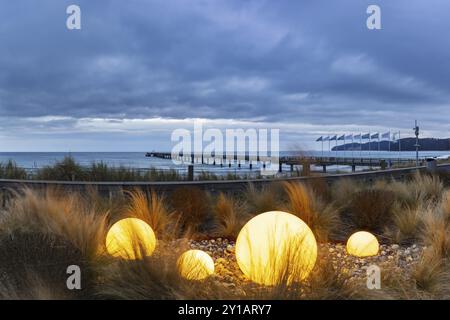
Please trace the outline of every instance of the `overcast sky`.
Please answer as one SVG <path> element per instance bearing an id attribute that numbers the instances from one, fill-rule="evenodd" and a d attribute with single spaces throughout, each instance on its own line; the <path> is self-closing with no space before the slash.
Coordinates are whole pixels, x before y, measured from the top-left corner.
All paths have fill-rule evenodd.
<path id="1" fill-rule="evenodd" d="M 103 0 L 97 1 L 16 0 L 0 2 L 0 151 L 142 151 L 171 148 L 170 133 L 175 128 L 192 129 L 192 119 L 204 119 L 207 126 L 222 128 L 279 128 L 283 150 L 298 146 L 307 149 L 320 147 L 313 141 L 322 134 L 370 131 L 402 130 L 404 136 L 411 135 L 414 119 L 419 119 L 426 136 L 450 137 L 450 0 L 356 0 L 248 1 L 244 0 L 198 1 Z M 368 4 L 378 4 L 382 11 L 382 30 L 368 30 L 366 26 Z M 66 9 L 71 3 L 81 6 L 81 30 L 68 30 Z"/>

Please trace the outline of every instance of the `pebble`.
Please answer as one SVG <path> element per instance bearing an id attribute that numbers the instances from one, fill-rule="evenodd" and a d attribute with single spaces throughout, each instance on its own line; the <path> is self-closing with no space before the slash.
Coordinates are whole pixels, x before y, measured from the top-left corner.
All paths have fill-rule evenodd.
<path id="1" fill-rule="evenodd" d="M 352 276 L 352 279 L 365 279 L 367 267 L 374 264 L 387 264 L 403 273 L 405 273 L 412 270 L 412 266 L 420 260 L 425 247 L 420 245 L 404 246 L 398 244 L 386 245 L 381 245 L 379 255 L 365 258 L 354 257 L 347 254 L 345 245 L 341 244 L 326 243 L 318 245 L 318 250 L 324 252 L 330 259 L 331 266 L 341 272 Z M 236 261 L 235 252 L 235 243 L 226 239 L 216 238 L 216 239 L 197 241 L 188 241 L 189 247 L 202 249 L 212 256 L 215 262 L 216 268 L 216 272 L 215 279 L 221 282 L 231 290 L 237 291 L 242 290 L 242 284 L 250 282 L 241 271 Z"/>

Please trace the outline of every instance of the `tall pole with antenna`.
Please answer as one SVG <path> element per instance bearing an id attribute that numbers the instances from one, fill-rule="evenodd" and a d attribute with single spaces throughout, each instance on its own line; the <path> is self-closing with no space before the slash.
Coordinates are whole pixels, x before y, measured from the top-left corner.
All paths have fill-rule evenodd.
<path id="1" fill-rule="evenodd" d="M 416 147 L 416 167 L 420 166 L 419 165 L 419 146 L 420 148 L 419 141 L 419 127 L 416 119 L 415 122 L 415 127 L 413 129 L 415 133 L 416 138 L 416 142 L 414 146 Z"/>

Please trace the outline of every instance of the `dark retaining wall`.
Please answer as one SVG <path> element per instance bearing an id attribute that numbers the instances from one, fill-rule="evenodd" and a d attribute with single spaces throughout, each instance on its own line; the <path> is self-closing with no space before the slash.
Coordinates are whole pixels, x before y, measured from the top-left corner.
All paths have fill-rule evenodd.
<path id="1" fill-rule="evenodd" d="M 329 175 L 312 177 L 296 177 L 277 179 L 242 180 L 214 181 L 191 181 L 169 182 L 95 182 L 49 181 L 23 180 L 12 180 L 0 179 L 0 189 L 3 194 L 7 194 L 12 190 L 17 190 L 23 187 L 38 188 L 36 189 L 51 187 L 62 189 L 68 192 L 85 191 L 91 188 L 97 189 L 100 194 L 104 196 L 111 197 L 126 190 L 131 190 L 138 188 L 146 192 L 153 190 L 160 192 L 169 193 L 180 187 L 197 187 L 212 193 L 224 192 L 231 193 L 238 193 L 243 191 L 249 183 L 253 183 L 257 187 L 273 182 L 282 181 L 306 181 L 316 179 L 323 179 L 330 184 L 335 180 L 344 178 L 360 180 L 371 182 L 377 179 L 388 178 L 394 178 L 400 180 L 417 171 L 426 171 L 425 167 L 417 167 L 412 168 L 407 168 L 383 170 L 346 174 Z M 450 164 L 437 166 L 440 171 L 450 171 Z"/>

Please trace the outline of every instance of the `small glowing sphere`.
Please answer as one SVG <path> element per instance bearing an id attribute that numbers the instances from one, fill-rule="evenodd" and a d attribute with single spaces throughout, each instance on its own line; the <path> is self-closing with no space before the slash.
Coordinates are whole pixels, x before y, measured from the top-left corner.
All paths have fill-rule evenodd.
<path id="1" fill-rule="evenodd" d="M 107 234 L 106 243 L 107 252 L 114 257 L 119 257 L 130 260 L 141 259 L 145 256 L 150 256 L 153 252 L 156 246 L 156 240 L 155 235 L 151 227 L 145 222 L 136 218 L 127 218 L 118 221 L 111 227 Z"/>
<path id="2" fill-rule="evenodd" d="M 190 250 L 183 253 L 178 259 L 177 264 L 178 270 L 181 276 L 187 279 L 192 280 L 201 280 L 206 278 L 214 273 L 214 262 L 212 258 L 205 252 L 200 250 Z"/>
<path id="3" fill-rule="evenodd" d="M 350 236 L 347 242 L 346 249 L 348 254 L 358 257 L 367 257 L 377 255 L 379 250 L 379 244 L 377 238 L 369 232 L 360 231 L 355 233 Z"/>
<path id="4" fill-rule="evenodd" d="M 274 285 L 282 282 L 287 283 L 297 282 L 306 278 L 314 267 L 317 256 L 317 246 L 315 237 L 310 228 L 299 218 L 289 213 L 278 211 L 271 211 L 256 216 L 246 223 L 240 232 L 237 239 L 235 252 L 238 264 L 243 273 L 251 280 L 257 283 L 267 285 Z"/>

